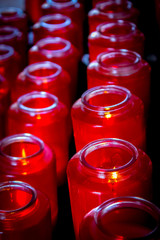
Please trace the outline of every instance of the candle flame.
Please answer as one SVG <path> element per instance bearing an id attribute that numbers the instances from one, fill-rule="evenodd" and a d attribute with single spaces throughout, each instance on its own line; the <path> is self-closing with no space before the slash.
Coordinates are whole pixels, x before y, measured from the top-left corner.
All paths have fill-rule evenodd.
<path id="1" fill-rule="evenodd" d="M 26 153 L 24 148 L 22 148 L 22 157 L 25 158 L 26 158 Z"/>
<path id="2" fill-rule="evenodd" d="M 111 173 L 111 177 L 108 182 L 113 182 L 111 183 L 116 182 L 117 182 L 118 177 L 118 173 L 116 171 Z M 112 168 L 115 169 L 115 167 Z"/>
<path id="3" fill-rule="evenodd" d="M 111 114 L 107 112 L 108 113 L 104 113 L 104 117 L 108 119 L 109 117 L 110 119 L 112 115 Z"/>

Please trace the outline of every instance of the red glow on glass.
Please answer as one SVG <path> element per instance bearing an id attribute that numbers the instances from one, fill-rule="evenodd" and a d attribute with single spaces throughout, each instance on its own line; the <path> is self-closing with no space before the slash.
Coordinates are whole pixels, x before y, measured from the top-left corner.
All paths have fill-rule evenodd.
<path id="1" fill-rule="evenodd" d="M 30 23 L 34 23 L 37 22 L 42 15 L 41 9 L 41 5 L 46 1 L 44 0 L 33 0 L 35 1 L 29 0 L 25 0 L 25 8 L 30 21 L 32 22 Z"/>

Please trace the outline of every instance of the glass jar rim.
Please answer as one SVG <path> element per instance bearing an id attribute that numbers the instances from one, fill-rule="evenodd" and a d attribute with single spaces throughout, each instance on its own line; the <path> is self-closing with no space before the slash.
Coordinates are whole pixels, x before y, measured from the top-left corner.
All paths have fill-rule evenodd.
<path id="1" fill-rule="evenodd" d="M 1 210 L 0 208 L 0 219 L 2 219 L 5 214 L 9 214 L 18 213 L 21 211 L 25 210 L 30 207 L 36 202 L 37 196 L 37 191 L 32 186 L 27 183 L 20 181 L 8 181 L 0 183 L 0 191 L 8 190 L 10 188 L 15 189 L 13 188 L 18 189 L 19 189 L 24 191 L 30 193 L 31 195 L 32 196 L 30 201 L 25 205 L 24 206 L 17 209 L 11 210 Z"/>
<path id="2" fill-rule="evenodd" d="M 78 0 L 72 0 L 65 2 L 57 2 L 53 0 L 46 0 L 47 3 L 51 6 L 55 7 L 59 9 L 61 9 L 73 6 L 77 3 L 78 3 Z"/>
<path id="3" fill-rule="evenodd" d="M 104 113 L 110 112 L 111 113 L 117 111 L 121 108 L 124 107 L 131 97 L 131 92 L 126 88 L 116 85 L 103 85 L 95 87 L 89 89 L 82 94 L 81 99 L 82 103 L 85 107 L 91 111 L 99 113 L 101 112 Z M 102 93 L 118 93 L 119 95 L 122 94 L 124 95 L 124 99 L 120 101 L 120 102 L 113 105 L 107 106 L 96 106 L 89 103 L 88 100 L 93 97 L 97 95 L 97 94 L 99 95 Z"/>
<path id="4" fill-rule="evenodd" d="M 13 47 L 8 45 L 2 44 L 0 44 L 0 51 L 4 51 L 5 52 L 2 56 L 0 53 L 0 61 L 3 60 L 5 60 L 11 57 L 12 55 L 13 57 L 14 51 Z"/>
<path id="5" fill-rule="evenodd" d="M 71 19 L 67 16 L 63 15 L 59 13 L 54 13 L 56 14 L 50 14 L 42 16 L 39 21 L 42 27 L 52 29 L 57 29 L 64 28 L 70 25 L 71 23 Z M 61 23 L 49 23 L 47 22 L 51 20 L 63 20 L 63 22 Z"/>
<path id="6" fill-rule="evenodd" d="M 134 164 L 137 159 L 139 155 L 138 150 L 134 145 L 129 142 L 128 141 L 116 138 L 103 138 L 91 142 L 89 143 L 84 147 L 80 150 L 80 161 L 82 165 L 89 169 L 93 172 L 98 173 L 105 174 L 113 172 L 121 171 L 125 170 L 124 171 Z M 121 166 L 113 169 L 110 169 L 98 168 L 91 165 L 85 159 L 87 155 L 96 150 L 101 148 L 108 147 L 110 146 L 115 147 L 120 147 L 124 149 L 128 150 L 132 153 L 132 157 L 131 158 L 128 162 Z"/>
<path id="7" fill-rule="evenodd" d="M 39 91 L 41 92 L 37 91 L 34 91 L 23 95 L 20 97 L 19 97 L 17 101 L 19 109 L 23 111 L 23 112 L 36 114 L 43 113 L 51 111 L 56 107 L 57 107 L 58 103 L 58 98 L 54 95 L 47 92 Z M 28 100 L 29 100 L 37 98 L 37 97 L 40 98 L 47 98 L 53 101 L 53 105 L 52 103 L 50 106 L 42 108 L 33 108 L 27 107 L 23 104 Z"/>
<path id="8" fill-rule="evenodd" d="M 43 152 L 44 148 L 44 142 L 39 138 L 31 134 L 27 133 L 23 133 L 21 134 L 17 134 L 11 135 L 2 139 L 0 142 L 0 154 L 4 157 L 8 159 L 10 159 L 14 161 L 28 159 L 35 157 Z M 37 144 L 38 147 L 39 145 L 39 150 L 36 152 L 28 156 L 22 157 L 18 157 L 9 155 L 4 152 L 2 148 L 5 147 L 14 143 L 22 143 L 22 139 L 24 144 L 24 142 L 29 143 L 29 142 L 32 143 Z"/>
<path id="9" fill-rule="evenodd" d="M 4 7 L 0 8 L 0 17 L 3 16 L 3 18 L 8 20 L 9 19 L 13 19 L 18 16 L 19 17 L 23 14 L 24 14 L 23 10 L 20 8 L 11 6 L 9 7 Z M 14 15 L 9 16 L 11 15 L 7 16 L 2 14 L 6 13 L 13 13 L 14 11 L 15 15 Z"/>
<path id="10" fill-rule="evenodd" d="M 16 28 L 11 26 L 2 26 L 1 28 L 0 26 L 0 31 L 3 31 L 7 33 L 8 31 L 10 34 L 3 35 L 3 37 L 0 33 L 0 38 L 4 40 L 9 40 L 13 38 L 18 37 L 20 35 L 20 31 Z"/>
<path id="11" fill-rule="evenodd" d="M 156 226 L 149 234 L 147 234 L 143 237 L 133 238 L 136 239 L 145 239 L 145 238 L 150 236 L 151 237 L 157 231 L 160 226 L 160 209 L 155 205 L 147 200 L 140 197 L 132 196 L 124 196 L 120 197 L 112 198 L 106 201 L 97 207 L 94 216 L 94 220 L 98 228 L 103 232 L 103 230 L 101 227 L 101 218 L 100 220 L 101 215 L 102 215 L 117 209 L 122 208 L 132 207 L 134 209 L 140 209 L 145 212 L 146 212 L 152 216 L 156 221 L 157 225 Z"/>

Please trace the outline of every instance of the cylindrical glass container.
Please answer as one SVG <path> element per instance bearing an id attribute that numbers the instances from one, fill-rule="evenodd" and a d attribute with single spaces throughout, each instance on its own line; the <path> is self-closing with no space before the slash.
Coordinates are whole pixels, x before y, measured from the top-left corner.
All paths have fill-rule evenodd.
<path id="1" fill-rule="evenodd" d="M 107 240 L 120 239 L 129 239 L 127 240 L 136 239 L 144 239 L 156 240 L 160 239 L 160 209 L 152 203 L 142 198 L 131 196 L 133 197 L 122 197 L 110 199 L 88 213 L 84 218 L 81 224 L 80 229 L 80 240 L 104 240 L 109 239 Z"/>
<path id="2" fill-rule="evenodd" d="M 77 100 L 72 107 L 72 116 L 73 130 L 75 142 L 76 150 L 78 151 L 82 148 L 88 143 L 94 140 L 105 137 L 118 138 L 124 139 L 132 143 L 136 146 L 146 150 L 146 123 L 144 115 L 144 105 L 142 101 L 138 97 L 134 95 L 127 89 L 120 86 L 112 85 L 106 86 L 99 86 L 88 90 L 83 93 L 80 99 Z"/>
<path id="3" fill-rule="evenodd" d="M 70 90 L 71 80 L 69 75 L 65 70 L 64 71 L 60 65 L 47 61 L 43 62 L 41 62 L 32 64 L 27 66 L 17 77 L 17 79 L 11 93 L 12 101 L 13 102 L 14 102 L 21 96 L 27 93 L 34 91 L 45 91 L 50 93 L 58 97 L 59 100 L 63 103 L 70 109 L 71 107 L 71 95 Z"/>
<path id="4" fill-rule="evenodd" d="M 44 0 L 33 0 L 35 1 L 29 0 L 25 0 L 25 8 L 30 21 L 33 23 L 37 22 L 42 15 L 41 10 L 41 5 L 46 1 Z"/>
<path id="5" fill-rule="evenodd" d="M 19 62 L 20 64 L 20 57 L 18 53 L 16 52 L 15 52 L 14 48 L 8 45 L 2 44 L 0 44 L 0 75 L 1 75 L 5 78 L 8 83 L 11 89 L 11 86 L 12 88 L 14 84 L 17 76 L 20 71 Z"/>
<path id="6" fill-rule="evenodd" d="M 113 22 L 107 23 L 103 23 L 98 26 L 96 31 L 91 33 L 88 38 L 89 49 L 90 61 L 91 61 L 95 60 L 100 53 L 107 51 L 107 49 L 111 48 L 118 49 L 126 49 L 134 51 L 138 53 L 143 56 L 144 52 L 144 34 L 137 28 L 135 24 L 130 22 L 121 20 L 118 20 Z"/>
<path id="7" fill-rule="evenodd" d="M 66 16 L 61 14 L 56 13 L 54 14 L 46 15 L 40 18 L 38 22 L 37 23 L 33 25 L 34 40 L 34 44 L 35 43 L 41 39 L 45 38 L 46 37 L 60 37 L 66 39 L 72 43 L 80 52 L 82 55 L 83 51 L 83 43 L 82 39 L 79 38 L 79 33 L 78 26 L 75 24 L 73 22 L 70 18 Z"/>
<path id="8" fill-rule="evenodd" d="M 29 134 L 16 134 L 5 138 L 0 141 L 0 182 L 12 180 L 17 180 L 25 182 L 29 184 L 43 193 L 49 198 L 51 207 L 51 211 L 52 223 L 55 227 L 58 212 L 57 195 L 56 167 L 56 160 L 54 154 L 48 146 L 41 140 L 33 135 Z M 43 184 L 41 183 L 43 178 Z"/>
<path id="9" fill-rule="evenodd" d="M 12 46 L 19 55 L 20 57 L 20 63 L 21 69 L 26 65 L 27 61 L 27 47 L 26 40 L 21 31 L 16 28 L 11 26 L 2 26 L 4 27 L 0 27 L 0 44 L 4 44 Z"/>
<path id="10" fill-rule="evenodd" d="M 94 31 L 96 31 L 97 26 L 101 24 L 102 23 L 112 22 L 114 20 L 126 20 L 134 23 L 137 24 L 138 22 L 139 11 L 133 7 L 133 6 L 132 2 L 129 1 L 121 2 L 113 0 L 108 0 L 110 1 L 102 1 L 98 3 L 95 7 L 96 8 L 91 9 L 88 14 L 89 28 L 90 33 Z"/>
<path id="11" fill-rule="evenodd" d="M 44 61 L 50 61 L 58 64 L 59 65 L 69 73 L 71 77 L 71 92 L 72 92 L 71 96 L 74 100 L 76 95 L 78 78 L 78 69 L 80 57 L 78 50 L 67 40 L 59 37 L 52 38 L 54 37 L 49 37 L 41 40 L 37 42 L 34 46 L 30 48 L 29 53 L 29 61 L 30 65 L 32 63 Z"/>
<path id="12" fill-rule="evenodd" d="M 128 88 L 131 92 L 140 98 L 143 102 L 145 107 L 145 111 L 148 112 L 150 103 L 150 79 L 151 67 L 138 53 L 128 50 L 121 49 L 117 49 L 110 52 L 106 52 L 102 53 L 98 56 L 96 60 L 90 63 L 87 68 L 87 80 L 88 88 L 90 88 L 101 85 L 107 85 L 111 84 L 118 85 Z"/>
<path id="13" fill-rule="evenodd" d="M 69 162 L 67 169 L 67 173 L 71 206 L 73 222 L 76 236 L 78 235 L 79 230 L 79 226 L 85 214 L 102 203 L 106 200 L 114 197 L 123 196 L 139 196 L 151 200 L 152 184 L 152 164 L 150 158 L 143 152 L 130 143 L 121 139 L 105 138 L 106 139 L 101 139 L 91 142 L 74 155 Z"/>
<path id="14" fill-rule="evenodd" d="M 52 238 L 51 218 L 50 214 L 50 207 L 49 203 L 48 198 L 44 195 L 38 190 L 34 189 L 33 187 L 26 183 L 19 181 L 10 181 L 6 182 L 0 183 L 0 231 L 2 238 L 0 239 L 15 240 L 34 240 L 35 238 L 41 240 L 51 240 Z"/>
<path id="15" fill-rule="evenodd" d="M 66 106 L 59 101 L 57 97 L 49 93 L 45 92 L 39 92 L 36 91 L 23 95 L 17 100 L 17 102 L 12 104 L 9 109 L 8 114 L 7 133 L 8 135 L 20 133 L 30 133 L 38 137 L 44 141 L 55 153 L 56 157 L 56 169 L 58 181 L 59 185 L 64 182 L 65 178 L 65 174 L 68 157 L 68 147 L 69 143 L 68 138 L 68 112 Z"/>

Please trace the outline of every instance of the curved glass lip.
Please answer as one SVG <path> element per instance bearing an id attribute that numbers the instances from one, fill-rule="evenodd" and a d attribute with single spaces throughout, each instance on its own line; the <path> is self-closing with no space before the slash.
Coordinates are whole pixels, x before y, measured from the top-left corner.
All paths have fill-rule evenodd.
<path id="1" fill-rule="evenodd" d="M 22 9 L 17 7 L 9 6 L 11 7 L 4 7 L 0 8 L 0 17 L 2 17 L 6 20 L 13 20 L 14 18 L 21 17 L 24 13 Z M 9 16 L 8 15 L 6 16 L 2 14 L 4 13 L 11 13 L 13 12 L 17 13 L 16 14 L 12 16 L 13 15 Z"/>
<path id="2" fill-rule="evenodd" d="M 42 39 L 38 41 L 36 45 L 40 51 L 41 51 L 47 54 L 60 53 L 64 53 L 70 50 L 71 46 L 70 40 L 69 42 L 68 40 L 58 37 L 48 37 L 43 39 Z M 64 47 L 60 49 L 54 50 L 43 49 L 43 47 L 44 47 L 48 44 L 53 44 L 56 43 L 61 43 L 65 45 Z"/>
<path id="3" fill-rule="evenodd" d="M 128 21 L 122 20 L 114 20 L 113 22 L 109 22 L 105 23 L 105 22 L 97 26 L 96 31 L 105 39 L 111 39 L 111 41 L 115 41 L 115 38 L 122 41 L 123 40 L 128 38 L 134 34 L 137 29 L 136 25 L 133 23 Z M 114 34 L 104 35 L 102 30 L 103 28 L 105 29 L 109 29 L 115 26 L 117 26 L 121 27 L 126 26 L 130 26 L 130 31 L 126 34 Z"/>
<path id="4" fill-rule="evenodd" d="M 120 197 L 112 198 L 108 200 L 107 200 L 100 205 L 96 208 L 95 209 L 94 220 L 97 226 L 100 230 L 101 232 L 105 234 L 102 229 L 101 224 L 100 215 L 105 214 L 114 210 L 116 210 L 120 208 L 128 208 L 132 207 L 134 209 L 140 209 L 145 212 L 146 211 L 155 219 L 157 224 L 155 228 L 148 234 L 147 233 L 144 237 L 132 238 L 130 239 L 146 239 L 146 237 L 150 237 L 155 234 L 158 229 L 160 226 L 160 209 L 155 205 L 147 200 L 140 197 L 132 196 L 124 196 Z M 113 235 L 113 236 L 118 237 L 117 235 Z"/>
<path id="5" fill-rule="evenodd" d="M 110 50 L 112 51 L 100 53 L 97 57 L 98 66 L 106 73 L 111 74 L 115 76 L 128 76 L 128 75 L 132 74 L 137 71 L 137 67 L 135 70 L 135 66 L 139 66 L 140 63 L 141 65 L 142 57 L 137 52 L 125 49 L 117 49 L 113 50 Z M 105 64 L 103 64 L 103 60 L 112 58 L 110 59 L 116 58 L 116 56 L 118 56 L 129 57 L 129 56 L 133 57 L 133 61 L 123 66 L 118 66 L 118 68 L 113 65 L 113 66 Z M 131 73 L 130 72 L 131 70 Z"/>
<path id="6" fill-rule="evenodd" d="M 23 71 L 29 79 L 31 81 L 37 82 L 39 81 L 43 82 L 44 78 L 45 80 L 45 81 L 49 82 L 53 80 L 53 78 L 57 77 L 61 72 L 62 71 L 62 67 L 59 65 L 55 63 L 49 61 L 45 61 L 43 62 L 39 62 L 28 65 Z M 43 69 L 45 69 L 43 68 L 51 70 L 50 69 L 56 70 L 53 74 L 46 76 L 36 76 L 32 75 L 32 71 L 33 73 L 34 71 Z"/>
<path id="7" fill-rule="evenodd" d="M 0 183 L 0 191 L 8 190 L 9 188 L 13 189 L 16 188 L 14 189 L 19 189 L 27 192 L 31 194 L 32 196 L 31 200 L 25 205 L 22 207 L 17 209 L 11 210 L 1 210 L 0 208 L 0 219 L 3 218 L 4 215 L 7 214 L 19 213 L 21 211 L 25 210 L 30 207 L 36 202 L 37 196 L 37 191 L 33 187 L 26 183 L 21 181 L 8 181 Z"/>
<path id="8" fill-rule="evenodd" d="M 117 111 L 121 108 L 124 107 L 131 97 L 131 92 L 126 88 L 116 85 L 102 85 L 100 86 L 94 87 L 89 89 L 83 93 L 81 97 L 81 101 L 84 106 L 91 111 L 97 112 L 98 113 L 102 112 L 104 113 L 109 112 L 111 113 Z M 98 95 L 105 93 L 115 93 L 117 92 L 120 96 L 120 94 L 124 94 L 124 99 L 118 103 L 113 105 L 107 106 L 96 106 L 92 105 L 87 101 L 91 98 Z"/>
<path id="9" fill-rule="evenodd" d="M 71 23 L 71 19 L 67 16 L 63 15 L 59 13 L 54 13 L 56 14 L 50 14 L 42 16 L 39 21 L 42 27 L 52 29 L 50 30 L 54 29 L 52 30 L 57 29 L 64 28 L 70 25 Z M 54 24 L 50 23 L 47 22 L 51 20 L 63 20 L 63 22 L 61 23 L 55 23 L 57 24 L 53 23 Z"/>
<path id="10" fill-rule="evenodd" d="M 103 138 L 91 142 L 84 147 L 80 150 L 80 156 L 79 156 L 81 164 L 92 171 L 96 173 L 100 173 L 105 174 L 113 172 L 122 171 L 127 169 L 134 164 L 137 159 L 139 155 L 138 150 L 134 145 L 129 142 L 128 141 L 116 138 Z M 87 155 L 96 150 L 102 148 L 107 147 L 111 147 L 109 146 L 116 147 L 120 147 L 124 149 L 129 150 L 132 154 L 132 156 L 130 160 L 125 164 L 117 168 L 111 169 L 109 169 L 97 168 L 89 164 L 85 159 Z"/>
<path id="11" fill-rule="evenodd" d="M 0 154 L 4 157 L 6 158 L 14 161 L 28 159 L 35 157 L 43 152 L 44 148 L 44 142 L 39 138 L 31 134 L 27 133 L 21 133 L 23 134 L 19 134 L 11 135 L 2 139 L 0 142 Z M 18 142 L 23 143 L 28 143 L 28 142 L 37 144 L 39 146 L 39 150 L 36 152 L 28 156 L 24 157 L 17 157 L 9 155 L 3 152 L 2 148 L 12 144 L 15 143 L 20 143 Z"/>
<path id="12" fill-rule="evenodd" d="M 73 6 L 77 3 L 78 3 L 78 0 L 71 0 L 67 2 L 57 2 L 53 0 L 46 0 L 47 3 L 51 6 L 58 8 L 58 9 L 65 8 Z"/>
<path id="13" fill-rule="evenodd" d="M 13 47 L 9 46 L 10 45 L 0 44 L 0 51 L 8 51 L 2 55 L 0 53 L 0 61 L 3 60 L 5 60 L 11 57 L 12 55 L 13 57 L 14 51 Z"/>
<path id="14" fill-rule="evenodd" d="M 58 98 L 54 95 L 47 92 L 42 91 L 38 92 L 40 91 L 34 91 L 29 93 L 28 93 L 18 98 L 17 102 L 19 109 L 23 111 L 24 112 L 32 114 L 32 113 L 34 114 L 45 113 L 51 111 L 56 107 L 57 107 L 58 103 Z M 24 102 L 31 99 L 35 99 L 36 98 L 48 98 L 52 100 L 53 102 L 54 103 L 49 106 L 44 108 L 34 108 L 26 107 L 24 104 Z"/>
<path id="15" fill-rule="evenodd" d="M 20 32 L 17 28 L 10 26 L 2 26 L 1 28 L 0 26 L 0 31 L 4 31 L 7 32 L 5 33 L 10 32 L 10 34 L 3 35 L 3 37 L 0 33 L 0 39 L 7 40 L 9 40 L 15 37 L 19 36 Z"/>

